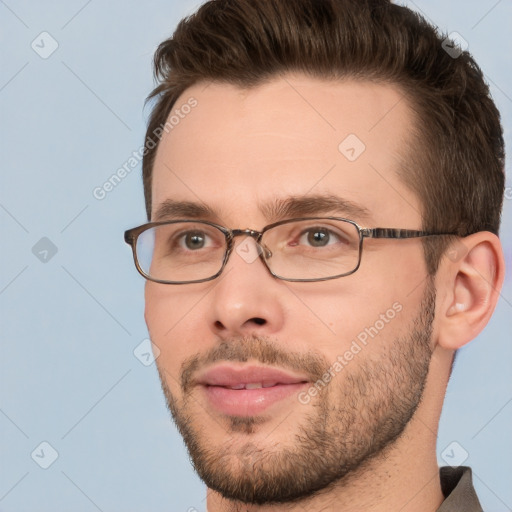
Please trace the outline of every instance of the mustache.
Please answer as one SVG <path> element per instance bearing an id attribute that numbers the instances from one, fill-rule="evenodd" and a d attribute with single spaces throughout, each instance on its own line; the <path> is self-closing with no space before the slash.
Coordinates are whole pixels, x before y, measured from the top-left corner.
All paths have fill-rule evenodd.
<path id="1" fill-rule="evenodd" d="M 268 365 L 299 372 L 306 374 L 311 381 L 316 381 L 322 377 L 329 365 L 328 359 L 310 350 L 304 353 L 294 352 L 283 349 L 281 344 L 268 337 L 252 335 L 250 336 L 234 337 L 227 339 L 223 339 L 216 345 L 203 354 L 195 354 L 184 361 L 181 366 L 180 382 L 183 393 L 187 395 L 197 382 L 195 376 L 201 368 L 220 362 L 245 362 L 253 360 L 261 364 Z"/>

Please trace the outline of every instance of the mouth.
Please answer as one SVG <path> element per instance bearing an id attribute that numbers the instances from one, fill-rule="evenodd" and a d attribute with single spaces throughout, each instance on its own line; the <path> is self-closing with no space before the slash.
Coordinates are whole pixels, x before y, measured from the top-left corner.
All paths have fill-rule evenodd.
<path id="1" fill-rule="evenodd" d="M 197 379 L 210 407 L 219 412 L 231 416 L 242 416 L 246 417 L 258 415 L 277 403 L 290 398 L 308 385 L 309 380 L 306 376 L 294 374 L 275 368 L 258 366 L 248 366 L 220 365 L 206 371 Z"/>
<path id="2" fill-rule="evenodd" d="M 228 389 L 238 390 L 245 389 L 256 389 L 273 387 L 277 385 L 282 385 L 285 383 L 273 382 L 255 382 L 251 383 L 241 383 L 233 385 L 223 386 L 219 387 L 224 387 Z"/>

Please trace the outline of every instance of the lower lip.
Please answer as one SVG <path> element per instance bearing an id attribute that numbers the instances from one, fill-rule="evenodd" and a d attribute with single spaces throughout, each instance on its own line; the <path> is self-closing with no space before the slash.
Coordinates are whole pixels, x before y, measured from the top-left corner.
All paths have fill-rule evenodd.
<path id="1" fill-rule="evenodd" d="M 299 393 L 301 389 L 307 387 L 308 383 L 298 383 L 294 384 L 283 384 L 265 388 L 235 390 L 218 386 L 203 386 L 205 393 L 210 404 L 221 413 L 232 416 L 240 416 L 247 417 L 257 415 L 262 413 L 268 408 L 274 404 Z"/>

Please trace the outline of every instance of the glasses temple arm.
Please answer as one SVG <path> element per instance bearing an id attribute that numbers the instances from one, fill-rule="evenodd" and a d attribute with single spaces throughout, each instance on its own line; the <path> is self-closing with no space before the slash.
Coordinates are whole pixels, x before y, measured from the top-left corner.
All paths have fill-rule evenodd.
<path id="1" fill-rule="evenodd" d="M 432 232 L 415 230 L 391 228 L 361 228 L 362 237 L 375 238 L 402 239 L 423 237 L 428 236 L 446 236 L 450 235 L 454 236 L 458 236 L 457 233 L 440 232 L 436 233 Z"/>

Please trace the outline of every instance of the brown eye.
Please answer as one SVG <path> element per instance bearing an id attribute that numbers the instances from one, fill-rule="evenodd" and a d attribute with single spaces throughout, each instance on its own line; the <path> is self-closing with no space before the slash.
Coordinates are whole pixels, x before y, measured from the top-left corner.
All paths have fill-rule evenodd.
<path id="1" fill-rule="evenodd" d="M 206 237 L 205 233 L 198 231 L 195 231 L 187 233 L 183 236 L 183 242 L 186 248 L 191 250 L 195 250 L 200 249 L 204 247 L 206 243 Z"/>
<path id="2" fill-rule="evenodd" d="M 331 246 L 334 244 L 338 244 L 346 240 L 338 233 L 326 227 L 317 226 L 313 226 L 303 230 L 298 240 L 298 245 L 313 248 L 321 248 Z"/>
<path id="3" fill-rule="evenodd" d="M 307 240 L 310 245 L 314 247 L 322 247 L 328 244 L 330 239 L 330 233 L 325 229 L 317 229 L 308 231 L 307 236 Z"/>

